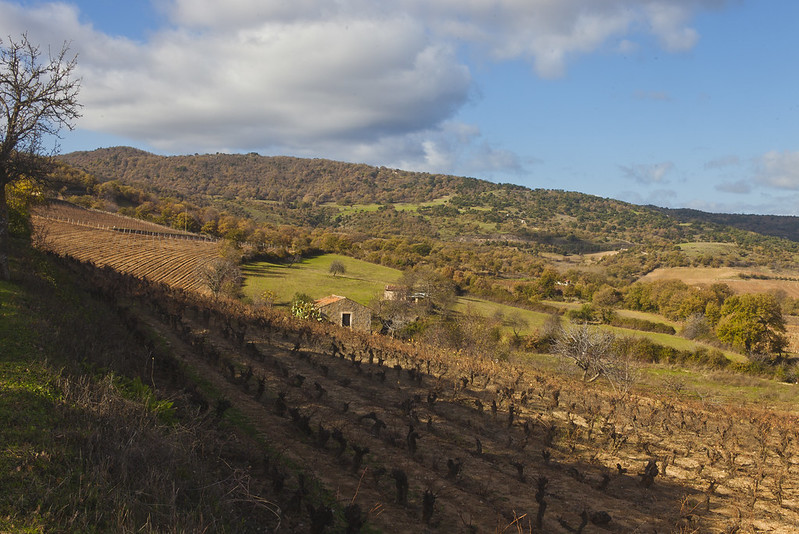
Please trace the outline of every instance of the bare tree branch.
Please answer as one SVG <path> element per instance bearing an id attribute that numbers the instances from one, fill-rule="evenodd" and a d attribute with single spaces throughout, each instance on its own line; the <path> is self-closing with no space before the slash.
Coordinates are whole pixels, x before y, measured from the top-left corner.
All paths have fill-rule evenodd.
<path id="1" fill-rule="evenodd" d="M 9 37 L 7 45 L 0 38 L 0 280 L 10 280 L 9 257 L 9 215 L 6 194 L 6 186 L 23 177 L 40 178 L 48 171 L 48 161 L 42 156 L 51 155 L 58 149 L 56 141 L 51 154 L 44 154 L 43 145 L 46 137 L 50 136 L 57 139 L 62 129 L 73 129 L 75 120 L 80 117 L 81 107 L 77 100 L 81 80 L 74 77 L 78 56 L 69 56 L 69 43 L 65 43 L 55 55 L 49 49 L 46 58 L 42 55 L 40 48 L 29 41 L 27 34 L 23 34 L 18 41 Z"/>

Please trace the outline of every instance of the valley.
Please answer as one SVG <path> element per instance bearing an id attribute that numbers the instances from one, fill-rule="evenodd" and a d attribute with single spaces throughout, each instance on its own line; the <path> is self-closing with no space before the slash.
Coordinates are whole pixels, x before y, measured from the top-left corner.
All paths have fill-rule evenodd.
<path id="1" fill-rule="evenodd" d="M 54 418 L 84 369 L 123 376 L 137 385 L 142 412 L 154 416 L 147 433 L 204 432 L 209 442 L 182 454 L 166 477 L 184 477 L 185 487 L 153 482 L 153 492 L 176 503 L 173 517 L 150 515 L 155 530 L 171 530 L 190 521 L 201 530 L 256 531 L 261 527 L 318 532 L 678 532 L 795 531 L 799 518 L 797 387 L 794 242 L 703 221 L 670 221 L 671 216 L 609 200 L 556 191 L 533 191 L 467 179 L 338 166 L 287 159 L 277 161 L 308 179 L 327 173 L 328 181 L 310 182 L 302 198 L 275 174 L 275 191 L 244 197 L 260 180 L 237 181 L 221 160 L 267 169 L 257 156 L 183 159 L 180 166 L 136 151 L 126 168 L 148 169 L 152 181 L 104 181 L 61 168 L 60 203 L 32 207 L 31 250 L 20 237 L 15 282 L 3 285 L 3 317 L 15 318 L 26 301 L 40 332 L 42 361 L 28 338 L 3 337 L 0 346 L 50 373 L 48 360 L 71 369 L 70 376 L 52 380 Z M 364 333 L 291 314 L 298 297 L 316 299 L 332 294 L 344 295 L 373 309 L 373 331 Z M 15 433 L 5 460 L 13 473 L 0 482 L 19 485 L 27 477 L 56 477 L 56 462 L 44 459 L 32 471 L 29 450 L 53 448 L 41 434 Z M 132 527 L 153 511 L 151 503 L 109 493 L 86 516 L 112 530 Z M 745 340 L 758 354 L 721 337 L 734 326 L 729 319 L 754 302 L 780 314 L 763 337 Z M 47 492 L 40 502 L 50 515 L 40 516 L 12 499 L 3 502 L 7 522 L 45 529 L 74 506 Z M 568 335 L 608 339 L 612 359 L 580 367 L 579 353 L 563 349 Z M 210 174 L 205 193 L 189 193 L 182 178 L 198 160 L 228 178 L 228 191 Z M 113 476 L 101 462 L 82 475 L 100 485 L 111 476 L 134 480 L 134 463 L 113 464 Z M 180 466 L 209 461 L 222 493 L 196 493 L 209 483 Z M 58 461 L 71 465 L 78 456 L 96 457 L 91 440 L 80 439 Z M 73 334 L 66 322 L 87 312 L 70 310 L 79 303 L 99 310 Z M 112 173 L 109 161 L 97 160 L 80 172 Z M 388 284 L 415 296 L 381 299 Z M 6 367 L 3 388 L 14 390 L 16 367 Z M 164 442 L 159 438 L 138 450 L 152 458 Z M 226 508 L 245 518 L 236 527 L 231 515 L 209 512 Z M 80 478 L 63 483 L 77 492 L 87 490 Z M 349 179 L 345 197 L 331 186 Z M 168 191 L 159 175 L 172 168 Z M 390 176 L 391 187 L 379 188 L 377 178 Z"/>

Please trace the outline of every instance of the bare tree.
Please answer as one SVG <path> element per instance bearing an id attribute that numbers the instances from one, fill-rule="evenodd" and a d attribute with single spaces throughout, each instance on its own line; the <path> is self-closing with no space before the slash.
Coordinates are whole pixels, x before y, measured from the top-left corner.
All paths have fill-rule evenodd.
<path id="1" fill-rule="evenodd" d="M 571 358 L 578 367 L 583 370 L 582 381 L 593 382 L 608 371 L 616 358 L 614 349 L 615 335 L 609 332 L 589 327 L 585 324 L 581 326 L 573 326 L 563 329 L 555 343 L 555 352 L 564 357 Z"/>
<path id="2" fill-rule="evenodd" d="M 10 280 L 9 255 L 9 213 L 5 187 L 23 177 L 40 178 L 46 174 L 49 162 L 44 156 L 43 146 L 46 138 L 51 136 L 57 138 L 62 128 L 72 129 L 74 121 L 80 116 L 77 98 L 80 87 L 80 80 L 73 77 L 77 56 L 70 57 L 67 42 L 55 55 L 49 52 L 44 59 L 38 46 L 31 43 L 24 33 L 18 42 L 9 37 L 7 45 L 0 39 L 0 280 Z"/>
<path id="3" fill-rule="evenodd" d="M 241 285 L 241 271 L 236 263 L 227 258 L 217 258 L 199 267 L 197 274 L 199 280 L 216 298 L 221 294 L 226 294 L 232 296 L 237 296 Z"/>
<path id="4" fill-rule="evenodd" d="M 602 377 L 610 383 L 616 393 L 623 396 L 628 394 L 633 386 L 639 380 L 639 367 L 633 356 L 633 349 L 630 338 L 619 338 L 613 333 L 585 325 L 573 326 L 563 329 L 560 333 L 555 343 L 555 353 L 573 360 L 578 367 L 583 370 L 582 381 L 592 382 Z"/>

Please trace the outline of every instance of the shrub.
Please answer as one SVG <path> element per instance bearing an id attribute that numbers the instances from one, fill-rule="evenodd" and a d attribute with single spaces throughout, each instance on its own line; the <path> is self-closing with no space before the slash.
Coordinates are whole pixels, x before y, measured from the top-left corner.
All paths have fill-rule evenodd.
<path id="1" fill-rule="evenodd" d="M 637 318 L 623 317 L 614 314 L 608 324 L 618 327 L 651 332 L 662 333 L 672 335 L 676 333 L 675 329 L 671 326 L 664 323 L 655 322 Z"/>
<path id="2" fill-rule="evenodd" d="M 316 307 L 312 298 L 306 294 L 302 293 L 297 293 L 292 300 L 291 305 L 291 313 L 295 316 L 304 319 L 310 319 L 318 321 L 322 320 L 321 311 Z"/>

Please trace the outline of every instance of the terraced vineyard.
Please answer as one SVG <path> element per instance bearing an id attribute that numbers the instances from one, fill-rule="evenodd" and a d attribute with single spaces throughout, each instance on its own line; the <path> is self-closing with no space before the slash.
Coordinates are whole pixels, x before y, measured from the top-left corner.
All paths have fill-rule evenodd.
<path id="1" fill-rule="evenodd" d="M 64 201 L 52 200 L 45 206 L 39 207 L 34 214 L 43 219 L 60 221 L 80 226 L 88 226 L 100 229 L 108 229 L 122 232 L 126 231 L 160 235 L 165 236 L 183 236 L 190 239 L 197 239 L 208 240 L 205 237 L 134 218 L 99 210 L 87 209 Z"/>
<path id="2" fill-rule="evenodd" d="M 56 203 L 33 213 L 33 223 L 43 248 L 84 261 L 90 261 L 99 266 L 109 266 L 118 271 L 156 282 L 162 282 L 185 289 L 200 290 L 201 286 L 197 273 L 204 264 L 218 257 L 216 243 L 201 236 L 178 231 L 155 224 L 96 210 L 89 210 L 65 203 Z"/>

